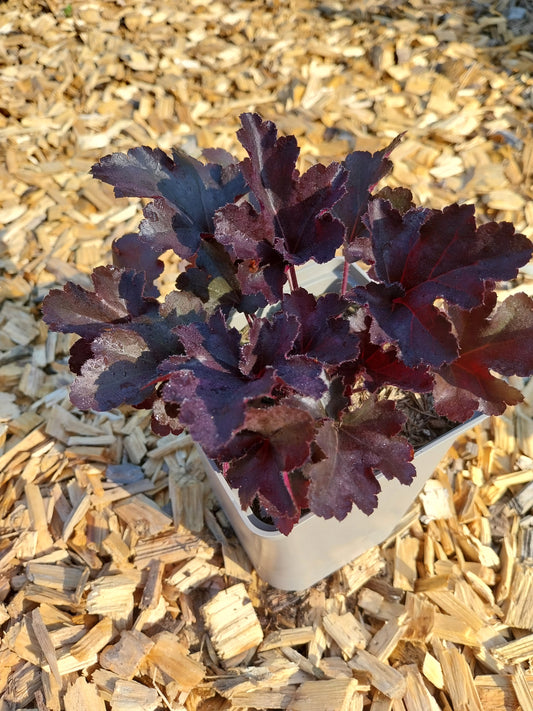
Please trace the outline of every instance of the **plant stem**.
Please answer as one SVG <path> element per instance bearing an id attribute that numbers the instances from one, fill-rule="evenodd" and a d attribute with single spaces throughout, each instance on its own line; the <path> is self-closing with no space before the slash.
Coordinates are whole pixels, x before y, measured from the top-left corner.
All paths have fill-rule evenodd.
<path id="1" fill-rule="evenodd" d="M 291 292 L 297 289 L 298 287 L 298 282 L 294 265 L 289 265 L 287 269 L 289 284 L 291 291 Z"/>
<path id="2" fill-rule="evenodd" d="M 347 290 L 348 282 L 349 268 L 349 264 L 346 258 L 345 259 L 343 273 L 341 289 L 341 296 L 344 296 Z"/>

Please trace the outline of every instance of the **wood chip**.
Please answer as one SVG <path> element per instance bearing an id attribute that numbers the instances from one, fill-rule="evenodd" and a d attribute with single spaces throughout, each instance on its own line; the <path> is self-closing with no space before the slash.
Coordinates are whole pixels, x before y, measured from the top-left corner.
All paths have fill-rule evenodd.
<path id="1" fill-rule="evenodd" d="M 73 656 L 80 661 L 86 661 L 91 658 L 103 649 L 106 645 L 110 643 L 116 633 L 111 619 L 105 617 L 98 622 L 79 640 L 73 645 L 70 651 Z"/>
<path id="2" fill-rule="evenodd" d="M 148 656 L 149 661 L 170 678 L 179 684 L 182 689 L 186 690 L 190 690 L 201 682 L 205 674 L 205 669 L 203 665 L 191 657 L 185 647 L 172 635 L 166 632 L 162 632 L 154 638 L 154 643 Z"/>
<path id="3" fill-rule="evenodd" d="M 350 679 L 339 679 L 337 680 L 307 681 L 300 685 L 294 697 L 286 708 L 291 711 L 363 711 L 363 697 L 358 693 L 356 680 Z"/>
<path id="4" fill-rule="evenodd" d="M 221 660 L 228 662 L 260 644 L 263 639 L 263 633 L 253 606 L 243 583 L 239 583 L 229 588 L 221 591 L 211 600 L 202 607 L 202 613 L 212 642 L 217 654 Z"/>
<path id="5" fill-rule="evenodd" d="M 349 666 L 357 672 L 363 672 L 368 675 L 371 684 L 377 689 L 391 699 L 398 699 L 404 696 L 406 689 L 406 678 L 397 670 L 385 663 L 380 661 L 370 653 L 364 650 L 359 650 L 352 660 L 350 660 Z"/>
<path id="6" fill-rule="evenodd" d="M 111 671 L 124 679 L 132 679 L 136 673 L 143 660 L 154 646 L 154 642 L 145 635 L 135 630 L 123 630 L 118 641 L 114 644 L 107 647 L 100 653 L 99 660 L 102 667 Z"/>
<path id="7" fill-rule="evenodd" d="M 341 615 L 334 613 L 330 613 L 324 616 L 322 623 L 325 631 L 339 646 L 345 659 L 351 659 L 358 649 L 364 649 L 370 637 L 368 632 L 352 613 L 348 612 Z"/>
<path id="8" fill-rule="evenodd" d="M 474 711 L 483 711 L 483 710 L 470 668 L 465 658 L 456 647 L 450 644 L 446 644 L 436 643 L 437 656 L 442 667 L 444 683 L 449 692 L 454 707 L 471 709 Z"/>
<path id="9" fill-rule="evenodd" d="M 98 695 L 96 688 L 93 684 L 88 682 L 84 677 L 79 676 L 73 683 L 69 684 L 64 697 L 65 711 L 105 711 L 105 703 L 101 696 Z"/>

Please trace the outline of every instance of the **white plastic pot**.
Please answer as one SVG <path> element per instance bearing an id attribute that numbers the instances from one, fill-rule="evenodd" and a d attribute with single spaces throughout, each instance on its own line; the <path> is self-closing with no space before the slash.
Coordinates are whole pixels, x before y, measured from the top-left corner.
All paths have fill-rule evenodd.
<path id="1" fill-rule="evenodd" d="M 210 484 L 234 530 L 260 577 L 275 587 L 285 590 L 300 590 L 309 587 L 389 536 L 455 441 L 459 436 L 485 419 L 486 415 L 478 415 L 418 450 L 413 460 L 418 475 L 409 487 L 395 480 L 391 481 L 380 475 L 381 492 L 378 496 L 378 507 L 370 517 L 354 507 L 344 520 L 323 519 L 311 513 L 304 515 L 287 537 L 255 516 L 251 510 L 242 511 L 237 491 L 230 488 L 223 476 L 199 448 Z M 299 284 L 318 295 L 337 287 L 341 279 L 344 260 L 338 257 L 327 265 L 307 265 L 298 272 Z M 369 279 L 354 265 L 350 267 L 350 283 L 364 284 Z"/>
<path id="2" fill-rule="evenodd" d="M 260 577 L 275 587 L 285 590 L 299 590 L 307 588 L 338 569 L 373 546 L 380 543 L 390 535 L 456 439 L 464 432 L 486 419 L 486 415 L 479 415 L 460 425 L 419 450 L 413 460 L 418 475 L 410 486 L 403 485 L 396 480 L 388 481 L 382 475 L 379 479 L 382 490 L 378 497 L 378 507 L 369 517 L 354 507 L 344 520 L 323 519 L 311 513 L 304 515 L 287 537 L 271 526 L 264 523 L 251 512 L 242 510 L 238 498 L 238 493 L 229 487 L 224 478 L 199 448 L 210 484 L 236 534 Z"/>

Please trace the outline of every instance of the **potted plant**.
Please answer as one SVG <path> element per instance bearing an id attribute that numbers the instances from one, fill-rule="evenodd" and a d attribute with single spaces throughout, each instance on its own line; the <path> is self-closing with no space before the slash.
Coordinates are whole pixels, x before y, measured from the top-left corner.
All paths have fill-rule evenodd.
<path id="1" fill-rule="evenodd" d="M 301 176 L 295 168 L 299 150 L 294 137 L 278 137 L 275 125 L 255 114 L 242 114 L 238 137 L 248 155 L 241 162 L 221 149 L 205 150 L 205 164 L 176 149 L 171 158 L 159 149 L 140 147 L 106 156 L 92 168 L 93 176 L 113 185 L 116 196 L 150 197 L 138 233 L 122 236 L 113 245 L 113 265 L 95 268 L 91 292 L 72 283 L 50 292 L 43 304 L 43 317 L 52 329 L 79 334 L 71 351 L 70 368 L 76 375 L 70 399 L 79 409 L 108 410 L 124 403 L 152 410 L 152 429 L 162 435 L 187 429 L 217 472 L 215 488 L 228 505 L 241 503 L 229 516 L 260 572 L 280 587 L 306 587 L 318 573 L 305 576 L 311 560 L 291 550 L 293 540 L 311 539 L 309 520 L 341 536 L 341 558 L 330 554 L 333 543 L 319 532 L 313 555 L 328 559 L 319 565 L 319 578 L 358 554 L 361 545 L 346 540 L 347 520 L 366 545 L 380 541 L 394 526 L 422 484 L 409 488 L 416 476 L 407 412 L 417 400 L 435 418 L 469 424 L 475 413 L 499 414 L 522 399 L 521 393 L 496 374 L 528 376 L 533 370 L 533 300 L 521 292 L 497 303 L 495 282 L 513 279 L 532 256 L 532 243 L 509 223 L 475 225 L 474 206 L 453 204 L 441 210 L 415 206 L 407 188 L 373 190 L 392 167 L 389 156 L 402 137 L 377 153 L 353 152 L 340 163 L 316 164 Z M 187 265 L 177 276 L 175 291 L 160 299 L 156 282 L 163 270 L 162 254 L 172 249 Z M 293 560 L 281 563 L 266 542 L 284 540 Z M 389 492 L 381 522 L 378 494 L 386 484 Z M 260 537 L 253 544 L 245 540 L 251 520 Z M 439 459 L 450 443 L 437 445 Z M 298 270 L 311 262 L 312 275 Z M 434 468 L 423 464 L 426 479 Z M 369 266 L 367 273 L 358 269 L 356 263 Z M 270 563 L 257 559 L 262 550 Z"/>

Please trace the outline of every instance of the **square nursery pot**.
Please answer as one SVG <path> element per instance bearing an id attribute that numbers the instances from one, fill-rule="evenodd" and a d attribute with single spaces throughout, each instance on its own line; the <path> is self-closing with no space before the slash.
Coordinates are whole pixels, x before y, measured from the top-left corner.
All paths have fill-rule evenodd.
<path id="1" fill-rule="evenodd" d="M 314 584 L 388 537 L 400 521 L 457 438 L 472 427 L 485 421 L 486 415 L 478 415 L 418 450 L 412 460 L 418 474 L 410 486 L 378 477 L 382 488 L 377 509 L 369 516 L 354 507 L 344 520 L 323 519 L 312 513 L 304 515 L 287 537 L 255 516 L 251 510 L 242 511 L 237 492 L 230 488 L 222 475 L 199 448 L 209 482 L 219 502 L 260 577 L 273 586 L 283 590 L 302 590 Z"/>
<path id="2" fill-rule="evenodd" d="M 232 489 L 202 450 L 198 447 L 211 486 L 235 532 L 260 577 L 275 587 L 285 590 L 302 590 L 314 584 L 389 536 L 455 441 L 460 435 L 486 419 L 486 415 L 478 415 L 416 451 L 413 462 L 418 474 L 409 487 L 395 480 L 389 482 L 383 475 L 379 479 L 382 488 L 377 509 L 369 517 L 354 506 L 344 520 L 323 519 L 312 513 L 304 515 L 287 537 L 274 527 L 258 519 L 251 510 L 242 511 L 237 491 Z M 338 289 L 345 260 L 337 258 L 326 265 L 309 264 L 298 271 L 300 284 L 316 295 Z M 364 272 L 351 264 L 350 280 L 351 284 L 364 284 L 369 280 Z"/>

